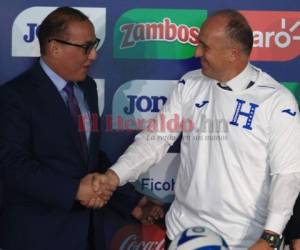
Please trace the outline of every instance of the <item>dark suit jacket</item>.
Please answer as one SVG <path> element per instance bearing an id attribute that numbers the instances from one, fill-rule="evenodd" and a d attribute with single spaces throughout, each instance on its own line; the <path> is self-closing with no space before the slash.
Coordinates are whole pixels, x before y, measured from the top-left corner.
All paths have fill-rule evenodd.
<path id="1" fill-rule="evenodd" d="M 287 242 L 289 242 L 292 240 L 296 239 L 300 239 L 300 195 L 299 195 L 296 201 L 293 212 L 293 215 L 288 223 L 284 234 Z"/>
<path id="2" fill-rule="evenodd" d="M 124 227 L 134 224 L 140 224 L 140 222 L 131 216 L 132 211 L 137 204 L 143 196 L 143 194 L 137 192 L 131 184 L 129 182 L 125 185 L 117 188 L 113 195 L 106 206 L 102 209 L 96 211 L 95 217 L 96 221 L 102 223 L 96 223 L 96 236 L 95 238 L 97 245 L 101 245 L 101 250 L 112 250 L 112 245 L 115 240 L 119 240 L 117 235 L 120 230 L 124 230 Z M 112 165 L 104 151 L 99 151 L 99 160 L 101 169 L 108 169 Z M 102 230 L 105 240 L 105 248 L 103 248 L 103 237 L 98 237 L 98 236 Z"/>
<path id="3" fill-rule="evenodd" d="M 91 133 L 89 153 L 89 158 L 85 160 L 80 145 L 80 139 L 71 116 L 64 102 L 56 88 L 42 69 L 37 62 L 32 68 L 0 88 L 0 167 L 3 177 L 5 198 L 2 216 L 0 223 L 0 248 L 11 250 L 86 250 L 87 241 L 91 210 L 82 206 L 74 199 L 79 185 L 80 179 L 90 172 L 99 171 L 98 157 L 99 141 L 99 132 L 96 128 Z M 98 102 L 95 82 L 89 77 L 79 84 L 86 98 L 91 113 L 98 115 Z"/>

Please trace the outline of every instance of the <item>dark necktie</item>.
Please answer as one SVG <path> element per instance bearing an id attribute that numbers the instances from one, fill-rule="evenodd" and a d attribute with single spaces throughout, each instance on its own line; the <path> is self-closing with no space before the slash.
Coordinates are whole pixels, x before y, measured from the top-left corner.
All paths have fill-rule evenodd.
<path id="1" fill-rule="evenodd" d="M 83 152 L 86 158 L 88 150 L 84 124 L 84 118 L 81 113 L 77 100 L 74 94 L 74 83 L 70 82 L 68 82 L 66 86 L 65 86 L 63 90 L 64 90 L 68 97 L 67 100 L 67 106 L 70 112 L 75 124 L 80 137 L 80 140 Z"/>

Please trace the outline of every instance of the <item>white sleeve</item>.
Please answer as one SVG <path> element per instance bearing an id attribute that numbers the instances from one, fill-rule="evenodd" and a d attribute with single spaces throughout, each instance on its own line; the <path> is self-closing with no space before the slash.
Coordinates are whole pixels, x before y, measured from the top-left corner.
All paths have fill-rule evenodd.
<path id="1" fill-rule="evenodd" d="M 270 132 L 268 148 L 269 156 L 269 162 L 271 175 L 277 174 L 281 174 L 294 173 L 300 172 L 300 118 L 299 114 L 298 105 L 291 93 L 281 91 L 278 96 L 274 100 L 270 113 L 270 122 L 269 120 L 270 127 L 269 134 Z"/>
<path id="2" fill-rule="evenodd" d="M 300 122 L 298 104 L 290 92 L 284 91 L 280 91 L 278 96 L 274 99 L 270 113 L 270 136 L 268 148 L 269 154 L 269 161 L 271 178 L 271 184 L 268 208 L 269 212 L 265 226 L 264 228 L 281 234 L 292 214 L 294 203 L 299 193 L 300 185 Z"/>
<path id="3" fill-rule="evenodd" d="M 136 136 L 134 141 L 125 152 L 111 168 L 120 178 L 120 185 L 123 185 L 129 181 L 131 182 L 136 180 L 141 174 L 145 172 L 162 158 L 170 147 L 177 139 L 181 132 L 180 124 L 182 119 L 182 92 L 185 85 L 181 83 L 179 83 L 164 106 L 161 111 L 153 121 L 154 122 L 149 122 L 149 126 Z"/>
<path id="4" fill-rule="evenodd" d="M 293 212 L 294 203 L 298 196 L 300 189 L 300 173 L 291 173 L 289 174 L 277 174 L 272 176 L 271 187 L 271 193 L 270 193 L 268 209 L 269 211 L 265 227 L 266 230 L 270 230 L 279 234 L 281 234 L 285 227 Z"/>

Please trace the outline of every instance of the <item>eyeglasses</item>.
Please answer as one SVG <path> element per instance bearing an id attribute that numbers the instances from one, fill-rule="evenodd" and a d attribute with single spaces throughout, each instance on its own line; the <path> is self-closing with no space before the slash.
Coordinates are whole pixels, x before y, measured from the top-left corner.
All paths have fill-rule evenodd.
<path id="1" fill-rule="evenodd" d="M 91 51 L 93 49 L 97 49 L 98 46 L 100 42 L 100 39 L 98 38 L 93 42 L 88 42 L 84 44 L 79 44 L 71 43 L 60 39 L 52 38 L 54 39 L 49 39 L 48 42 L 54 41 L 53 40 L 58 42 L 61 43 L 72 46 L 78 47 L 84 49 L 85 54 L 87 54 L 88 55 Z"/>

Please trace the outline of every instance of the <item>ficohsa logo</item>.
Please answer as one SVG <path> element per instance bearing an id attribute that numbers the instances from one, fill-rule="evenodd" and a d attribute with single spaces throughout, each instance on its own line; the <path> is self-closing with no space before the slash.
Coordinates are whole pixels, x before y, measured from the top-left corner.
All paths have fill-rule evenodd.
<path id="1" fill-rule="evenodd" d="M 194 48 L 197 44 L 197 37 L 199 33 L 199 28 L 207 16 L 207 10 L 191 10 L 169 9 L 133 9 L 123 14 L 119 19 L 115 26 L 114 33 L 114 57 L 119 58 L 150 58 L 173 59 L 184 59 L 193 57 L 194 53 Z"/>
<path id="2" fill-rule="evenodd" d="M 57 7 L 32 7 L 24 10 L 17 16 L 13 24 L 12 33 L 12 56 L 19 57 L 23 56 L 30 57 L 36 57 L 40 55 L 39 45 L 37 37 L 37 31 L 40 24 L 45 17 Z M 79 7 L 73 7 L 81 11 L 88 16 L 94 25 L 95 29 L 96 36 L 101 39 L 100 46 L 101 46 L 105 38 L 106 16 L 106 8 L 95 8 L 89 7 L 85 8 Z"/>
<path id="3" fill-rule="evenodd" d="M 251 60 L 264 61 L 285 61 L 294 59 L 299 55 L 300 51 L 300 12 L 270 11 L 241 11 L 245 16 L 249 22 L 253 30 L 254 40 L 254 47 L 251 56 Z"/>
<path id="4" fill-rule="evenodd" d="M 170 203 L 174 200 L 174 195 L 175 183 L 180 162 L 180 155 L 177 153 L 167 153 L 159 162 L 152 167 L 145 173 L 140 176 L 138 180 L 133 184 L 136 190 L 145 195 L 151 197 L 164 203 Z M 151 136 L 146 139 L 151 140 Z"/>

